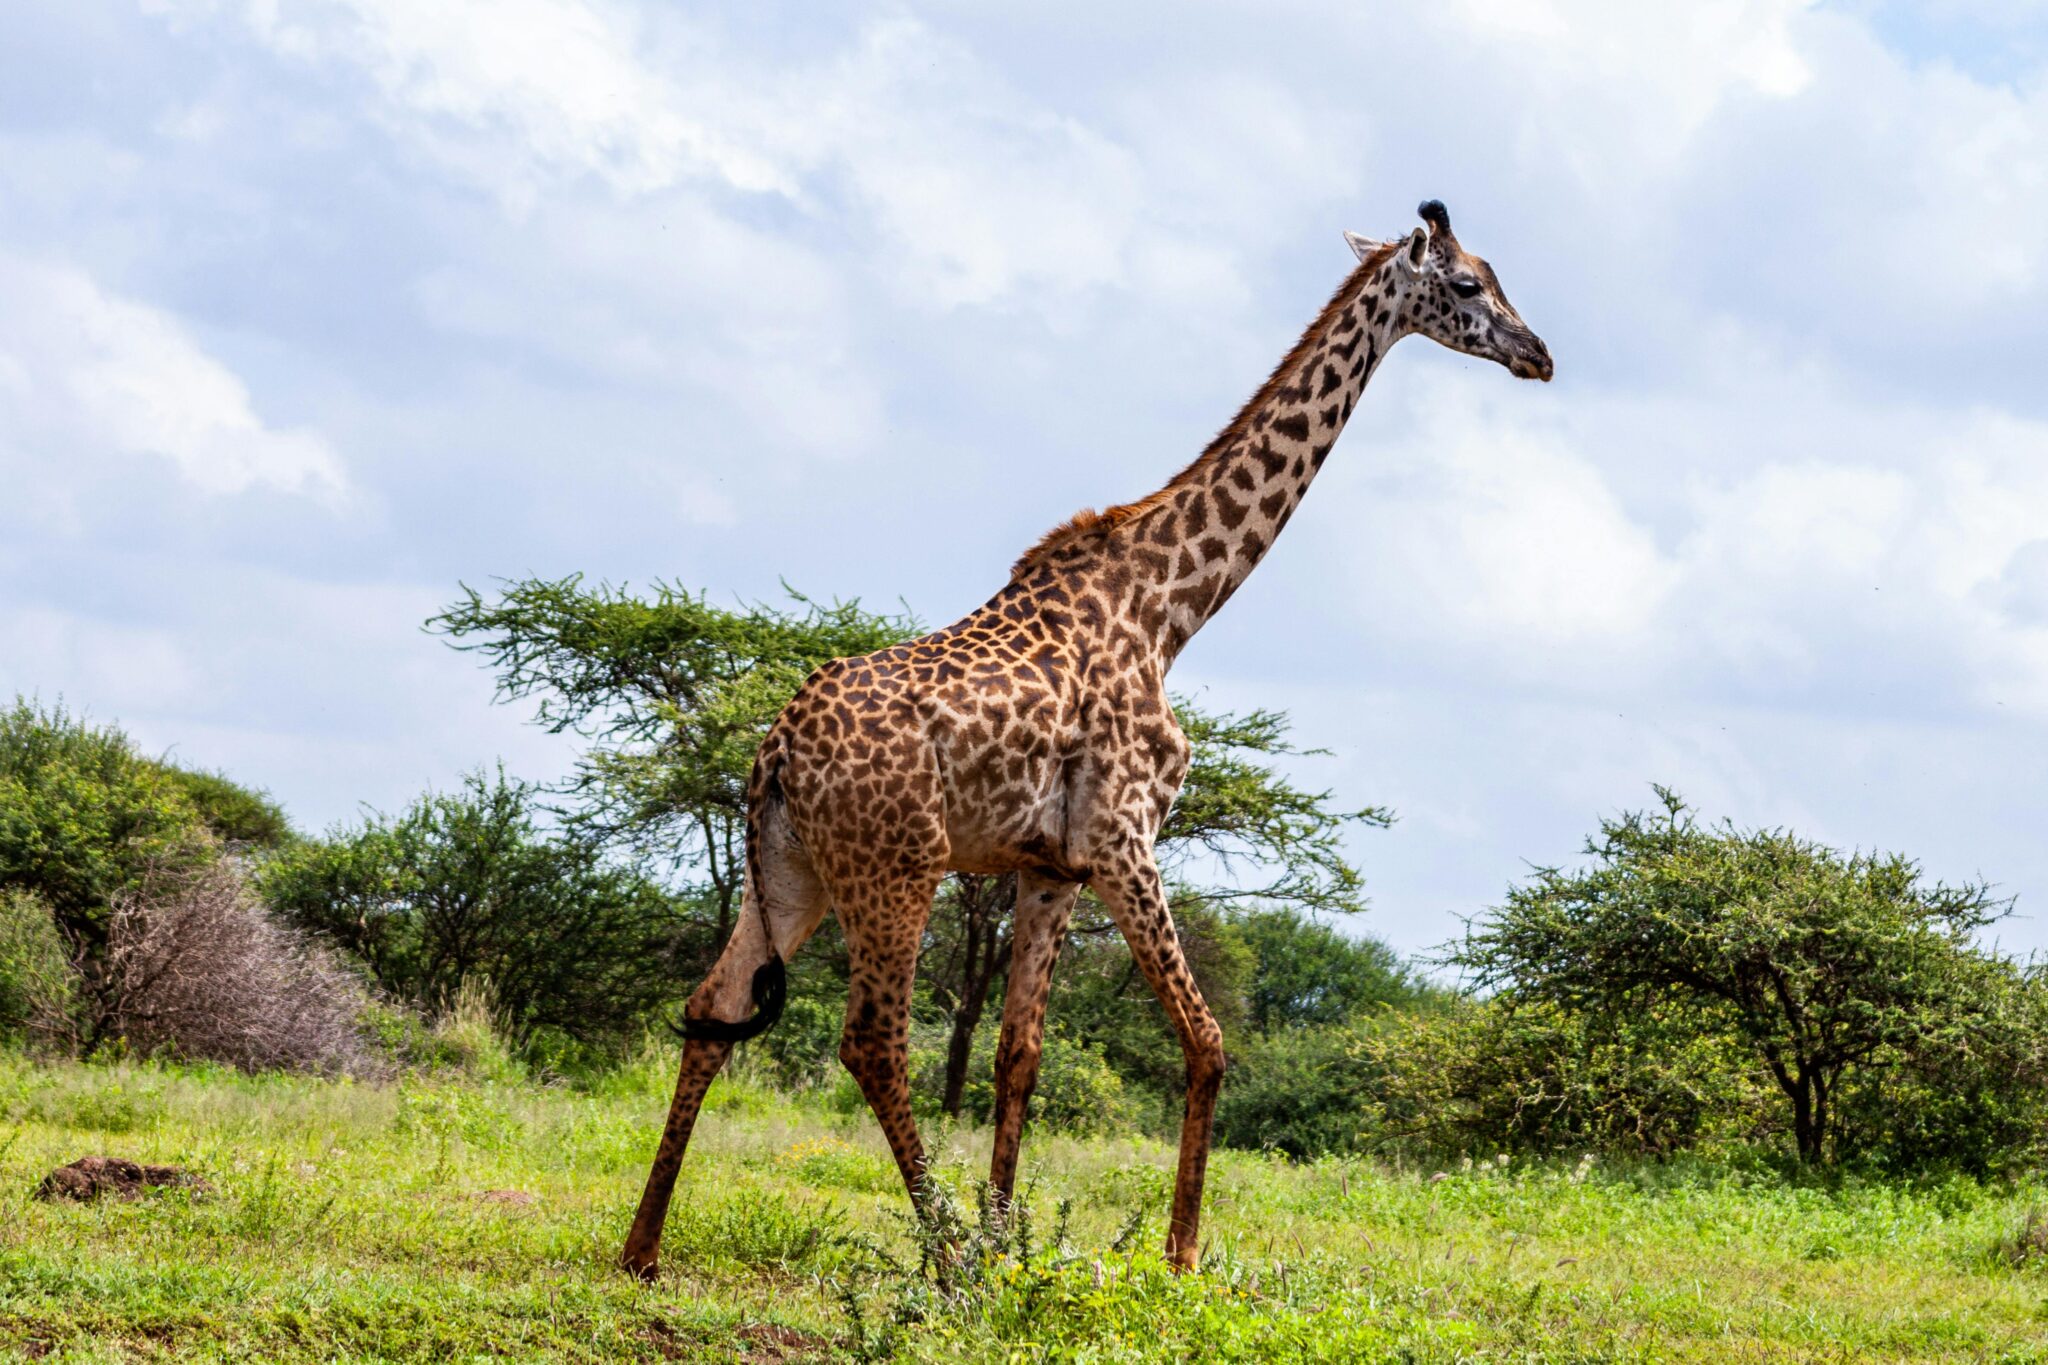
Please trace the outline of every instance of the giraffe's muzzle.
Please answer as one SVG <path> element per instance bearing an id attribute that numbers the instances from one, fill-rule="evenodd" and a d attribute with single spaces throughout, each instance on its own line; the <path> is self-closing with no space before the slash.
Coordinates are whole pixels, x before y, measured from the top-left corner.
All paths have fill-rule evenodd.
<path id="1" fill-rule="evenodd" d="M 1554 373 L 1554 363 L 1545 343 L 1539 338 L 1530 333 L 1525 343 L 1516 344 L 1509 363 L 1510 372 L 1520 378 L 1550 382 Z"/>

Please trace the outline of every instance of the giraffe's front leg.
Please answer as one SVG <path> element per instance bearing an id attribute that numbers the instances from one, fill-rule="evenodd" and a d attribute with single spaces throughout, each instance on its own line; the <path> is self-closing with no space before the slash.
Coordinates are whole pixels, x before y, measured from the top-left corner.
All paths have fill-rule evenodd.
<path id="1" fill-rule="evenodd" d="M 1173 1201 L 1165 1247 L 1166 1256 L 1176 1269 L 1193 1270 L 1198 1257 L 1200 1212 L 1217 1095 L 1226 1064 L 1221 1031 L 1203 999 L 1183 955 L 1148 841 L 1128 840 L 1118 858 L 1098 863 L 1089 885 L 1102 900 L 1124 936 L 1136 962 L 1157 995 L 1181 1043 L 1187 1068 L 1187 1093 Z"/>
<path id="2" fill-rule="evenodd" d="M 1080 886 L 1028 872 L 1019 875 L 1013 922 L 1012 949 L 995 1070 L 994 1132 L 990 1182 L 996 1214 L 1006 1216 L 1014 1195 L 1020 1144 L 1028 1101 L 1037 1081 L 1041 1058 L 1045 1011 L 1054 967 Z"/>

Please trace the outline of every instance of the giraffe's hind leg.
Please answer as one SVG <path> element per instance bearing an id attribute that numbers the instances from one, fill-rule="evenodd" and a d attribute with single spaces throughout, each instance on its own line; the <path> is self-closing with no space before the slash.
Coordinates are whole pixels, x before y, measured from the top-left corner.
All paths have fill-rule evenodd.
<path id="1" fill-rule="evenodd" d="M 925 1160 L 910 1101 L 908 1047 L 910 1008 L 918 952 L 942 871 L 933 871 L 843 888 L 835 885 L 833 894 L 847 938 L 851 974 L 840 1057 L 865 1096 L 884 1133 L 913 1202 L 921 1213 L 926 1207 Z"/>
<path id="2" fill-rule="evenodd" d="M 755 972 L 770 960 L 771 951 L 785 957 L 794 953 L 816 928 L 829 905 L 821 882 L 792 835 L 786 814 L 778 808 L 768 813 L 761 824 L 760 886 L 749 890 L 733 932 L 715 966 L 684 1007 L 686 1019 L 734 1022 L 746 1019 L 754 1006 L 751 989 Z M 623 1268 L 643 1279 L 652 1279 L 658 1269 L 660 1240 L 678 1169 L 707 1090 L 732 1053 L 734 1043 L 693 1037 L 685 1042 L 675 1091 L 654 1161 L 620 1258 Z"/>

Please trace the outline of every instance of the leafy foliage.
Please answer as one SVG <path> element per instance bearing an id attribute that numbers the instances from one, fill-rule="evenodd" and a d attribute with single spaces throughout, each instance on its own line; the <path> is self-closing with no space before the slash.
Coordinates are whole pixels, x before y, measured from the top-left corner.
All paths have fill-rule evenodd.
<path id="1" fill-rule="evenodd" d="M 361 959 L 383 989 L 421 1008 L 439 1010 L 472 978 L 487 979 L 504 1022 L 523 1040 L 542 1029 L 584 1041 L 624 1039 L 678 988 L 674 959 L 679 919 L 670 897 L 636 871 L 613 864 L 601 847 L 579 833 L 548 833 L 538 825 L 532 787 L 499 775 L 472 774 L 459 793 L 425 796 L 396 818 L 372 816 L 356 827 L 292 847 L 263 867 L 259 883 L 266 898 L 295 924 L 323 935 Z"/>
<path id="2" fill-rule="evenodd" d="M 856 602 L 820 603 L 791 592 L 787 608 L 754 603 L 735 609 L 713 605 L 707 596 L 657 581 L 646 599 L 605 584 L 588 587 L 579 576 L 512 581 L 492 600 L 475 590 L 427 624 L 459 648 L 481 654 L 497 672 L 500 700 L 533 700 L 537 722 L 553 733 L 572 732 L 590 741 L 572 777 L 560 788 L 580 829 L 593 840 L 622 840 L 665 861 L 682 881 L 688 899 L 709 909 L 715 942 L 722 942 L 738 909 L 743 882 L 745 790 L 756 752 L 769 724 L 811 671 L 833 657 L 868 653 L 918 633 L 914 618 L 869 613 Z"/>
<path id="3" fill-rule="evenodd" d="M 1882 1083 L 1871 1074 L 1908 1058 L 1967 1057 L 1991 1034 L 2011 1035 L 2012 1010 L 2001 1017 L 1998 1002 L 2021 983 L 2012 965 L 1976 949 L 1972 936 L 2007 909 L 1984 886 L 1927 885 L 1903 856 L 1837 852 L 1783 831 L 1701 827 L 1675 793 L 1659 788 L 1660 808 L 1603 821 L 1584 871 L 1545 868 L 1468 934 L 1450 956 L 1479 986 L 1574 1017 L 1604 1020 L 1639 1034 L 1639 1021 L 1675 1021 L 1681 1028 L 1736 1040 L 1783 1094 L 1799 1155 L 1808 1162 L 1829 1161 L 1869 1135 L 1852 1130 L 1840 1108 L 1845 1090 Z"/>
<path id="4" fill-rule="evenodd" d="M 1214 1132 L 1216 1142 L 1227 1147 L 1275 1151 L 1297 1160 L 1355 1151 L 1360 1147 L 1369 1107 L 1384 1091 L 1382 1070 L 1360 1046 L 1360 1025 L 1306 1024 L 1269 1034 L 1256 1034 L 1235 1046 L 1229 1078 L 1219 1095 Z"/>
<path id="5" fill-rule="evenodd" d="M 265 792 L 243 786 L 220 772 L 193 770 L 162 762 L 149 764 L 181 794 L 213 836 L 231 849 L 263 850 L 279 848 L 296 836 L 285 811 Z"/>
<path id="6" fill-rule="evenodd" d="M 0 890 L 0 1041 L 45 1044 L 68 1038 L 76 984 L 70 956 L 49 909 L 34 893 L 19 889 Z"/>
<path id="7" fill-rule="evenodd" d="M 1203 895 L 1211 901 L 1249 900 L 1290 905 L 1311 911 L 1354 912 L 1364 909 L 1363 878 L 1343 854 L 1343 837 L 1355 825 L 1384 828 L 1394 822 L 1392 810 L 1374 805 L 1354 810 L 1334 807 L 1332 792 L 1302 790 L 1281 772 L 1278 760 L 1326 754 L 1326 750 L 1297 748 L 1290 739 L 1291 722 L 1285 713 L 1263 709 L 1241 714 L 1204 712 L 1183 697 L 1174 699 L 1175 715 L 1193 750 L 1182 791 L 1161 830 L 1158 842 L 1162 871 L 1175 881 L 1190 882 L 1190 866 L 1203 857 L 1214 858 L 1226 876 L 1201 879 Z M 1262 875 L 1245 885 L 1230 875 L 1247 866 Z"/>
<path id="8" fill-rule="evenodd" d="M 139 881 L 146 867 L 210 862 L 216 849 L 200 810 L 166 768 L 138 758 L 125 734 L 113 726 L 96 726 L 69 714 L 60 704 L 46 708 L 19 697 L 10 709 L 0 712 L 0 887 L 30 891 L 41 899 L 78 955 L 91 958 L 104 950 L 109 903 L 118 891 Z"/>
<path id="9" fill-rule="evenodd" d="M 1050 1020 L 1045 1033 L 1039 1075 L 1027 1109 L 1027 1121 L 1041 1130 L 1085 1135 L 1130 1132 L 1148 1115 L 1145 1104 L 1134 1104 L 1123 1078 L 1100 1049 L 1075 1039 L 1065 1020 Z M 993 1114 L 996 1030 L 988 1029 L 977 1035 L 960 1108 L 956 1112 L 976 1123 L 989 1123 Z M 940 1089 L 935 1074 L 943 1056 L 934 1052 L 921 1059 L 914 1051 L 914 1099 L 925 1100 Z"/>
<path id="10" fill-rule="evenodd" d="M 1421 1007 L 1445 995 L 1417 979 L 1388 945 L 1373 939 L 1347 936 L 1287 905 L 1261 905 L 1235 917 L 1233 922 L 1256 963 L 1246 995 L 1246 1022 L 1258 1032 L 1309 1025 L 1335 1025 L 1391 1007 Z"/>

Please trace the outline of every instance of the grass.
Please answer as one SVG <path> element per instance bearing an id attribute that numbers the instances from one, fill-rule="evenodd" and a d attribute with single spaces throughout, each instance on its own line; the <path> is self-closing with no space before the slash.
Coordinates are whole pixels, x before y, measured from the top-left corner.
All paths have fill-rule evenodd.
<path id="1" fill-rule="evenodd" d="M 1767 1173 L 1701 1166 L 1481 1163 L 1441 1173 L 1337 1161 L 1301 1167 L 1247 1153 L 1219 1153 L 1211 1167 L 1204 1273 L 1171 1276 L 1157 1258 L 1172 1151 L 1156 1141 L 1026 1137 L 1035 1224 L 1019 1238 L 966 1237 L 967 1257 L 943 1289 L 916 1272 L 919 1250 L 888 1155 L 869 1122 L 727 1080 L 715 1086 L 678 1188 L 660 1283 L 643 1289 L 611 1269 L 667 1099 L 659 1064 L 633 1067 L 594 1090 L 417 1079 L 382 1087 L 143 1065 L 45 1067 L 0 1055 L 0 1360 L 981 1360 L 2048 1361 L 2048 1256 L 2038 1251 L 2048 1184 L 1801 1185 Z M 91 1152 L 186 1166 L 214 1182 L 210 1198 L 166 1191 L 133 1203 L 42 1204 L 31 1193 L 47 1169 Z M 960 1207 L 971 1207 L 986 1136 L 945 1130 L 932 1135 L 940 1182 Z"/>

